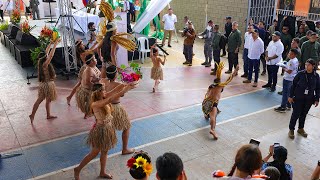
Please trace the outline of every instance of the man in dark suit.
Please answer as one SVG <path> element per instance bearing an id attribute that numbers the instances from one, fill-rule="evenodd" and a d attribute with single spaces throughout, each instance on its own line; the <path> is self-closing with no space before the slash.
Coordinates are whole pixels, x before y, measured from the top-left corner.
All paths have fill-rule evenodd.
<path id="1" fill-rule="evenodd" d="M 38 5 L 40 4 L 38 0 L 30 0 L 30 6 L 32 10 L 33 17 L 34 21 L 35 19 L 40 20 L 40 17 Z M 37 17 L 36 15 L 37 13 Z"/>

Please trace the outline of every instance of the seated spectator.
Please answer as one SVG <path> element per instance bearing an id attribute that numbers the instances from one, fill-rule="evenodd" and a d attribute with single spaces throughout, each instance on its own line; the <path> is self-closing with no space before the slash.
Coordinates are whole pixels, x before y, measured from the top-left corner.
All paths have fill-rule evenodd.
<path id="1" fill-rule="evenodd" d="M 166 153 L 158 157 L 156 161 L 156 167 L 157 171 L 156 176 L 158 180 L 187 180 L 186 174 L 185 174 L 183 166 L 183 163 L 181 159 L 177 154 L 169 152 Z"/>
<path id="2" fill-rule="evenodd" d="M 140 151 L 141 152 L 137 152 L 127 161 L 127 165 L 130 169 L 129 172 L 132 177 L 136 180 L 148 180 L 149 177 L 152 172 L 152 170 L 151 157 L 146 152 Z"/>
<path id="3" fill-rule="evenodd" d="M 267 180 L 280 180 L 280 175 L 281 177 L 280 171 L 275 167 L 269 166 L 271 167 L 267 167 L 264 171 L 264 173 L 267 177 L 268 176 Z"/>
<path id="4" fill-rule="evenodd" d="M 247 179 L 245 180 L 251 179 L 251 176 L 253 176 L 255 171 L 259 170 L 262 164 L 262 158 L 260 150 L 259 150 L 258 146 L 252 144 L 248 144 L 241 147 L 238 151 L 236 155 L 234 164 L 228 176 L 233 176 L 229 179 L 232 180 L 236 180 Z"/>
<path id="5" fill-rule="evenodd" d="M 269 153 L 268 156 L 263 159 L 263 164 L 261 170 L 265 170 L 268 167 L 272 166 L 277 168 L 280 172 L 281 173 L 280 180 L 292 180 L 293 176 L 293 169 L 291 165 L 285 163 L 285 162 L 287 158 L 287 150 L 285 147 L 281 146 L 275 147 L 275 149 L 273 145 L 271 145 L 269 149 Z M 274 161 L 270 162 L 266 162 L 271 158 L 269 157 L 273 156 Z"/>
<path id="6" fill-rule="evenodd" d="M 311 180 L 319 180 L 320 178 L 320 161 L 318 161 L 318 164 L 313 173 L 311 177 Z"/>

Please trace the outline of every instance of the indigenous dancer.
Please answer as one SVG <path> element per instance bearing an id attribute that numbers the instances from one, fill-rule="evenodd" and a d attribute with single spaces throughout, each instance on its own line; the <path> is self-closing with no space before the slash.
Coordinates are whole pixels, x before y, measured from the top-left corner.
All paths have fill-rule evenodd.
<path id="1" fill-rule="evenodd" d="M 221 74 L 224 67 L 224 66 L 223 62 L 220 62 L 217 69 L 217 78 L 215 79 L 213 84 L 209 86 L 207 93 L 206 92 L 205 98 L 202 104 L 202 110 L 204 114 L 206 119 L 210 119 L 210 123 L 211 127 L 210 132 L 213 136 L 214 140 L 215 140 L 219 139 L 215 131 L 216 121 L 216 117 L 218 113 L 218 104 L 221 97 L 221 93 L 222 93 L 225 86 L 232 81 L 233 77 L 236 76 L 239 69 L 239 65 L 226 81 L 227 82 L 221 82 Z"/>
<path id="2" fill-rule="evenodd" d="M 152 60 L 153 66 L 151 70 L 151 79 L 155 80 L 155 83 L 153 89 L 153 94 L 158 88 L 159 83 L 160 85 L 160 80 L 163 80 L 163 71 L 160 64 L 164 65 L 166 61 L 166 56 L 164 56 L 164 60 L 163 60 L 159 57 L 158 56 L 159 54 L 157 49 L 155 49 L 155 45 L 153 46 L 151 46 L 151 51 L 150 55 Z"/>
<path id="3" fill-rule="evenodd" d="M 85 57 L 87 67 L 85 69 L 82 75 L 80 88 L 78 88 L 76 92 L 76 96 L 77 104 L 80 109 L 85 115 L 84 114 L 84 119 L 86 119 L 90 114 L 89 115 L 90 109 L 90 99 L 92 91 L 91 90 L 94 84 L 98 83 L 100 80 L 100 75 L 101 75 L 100 71 L 96 66 L 97 62 L 93 54 L 90 54 Z"/>
<path id="4" fill-rule="evenodd" d="M 38 97 L 35 103 L 34 103 L 32 112 L 29 116 L 32 125 L 33 123 L 34 117 L 37 110 L 39 106 L 44 99 L 46 99 L 46 105 L 47 119 L 52 119 L 57 118 L 56 116 L 52 116 L 50 110 L 50 102 L 56 100 L 57 96 L 54 80 L 56 76 L 54 68 L 52 64 L 51 65 L 51 61 L 53 57 L 57 46 L 60 41 L 60 39 L 58 39 L 54 42 L 50 42 L 50 43 L 46 49 L 46 51 L 39 54 L 38 57 L 38 78 L 39 82 Z M 52 44 L 54 46 L 51 48 Z"/>
<path id="5" fill-rule="evenodd" d="M 91 150 L 89 154 L 87 154 L 78 166 L 74 170 L 74 179 L 79 180 L 80 172 L 84 166 L 85 166 L 101 152 L 100 159 L 100 173 L 99 177 L 103 178 L 112 179 L 112 175 L 105 172 L 107 156 L 108 151 L 116 145 L 117 141 L 115 130 L 112 124 L 112 120 L 113 118 L 111 114 L 112 108 L 109 104 L 116 99 L 129 90 L 135 87 L 133 84 L 125 85 L 120 85 L 115 88 L 111 91 L 106 93 L 104 89 L 102 84 L 94 84 L 92 88 L 90 111 L 94 114 L 96 121 L 93 127 L 90 131 L 87 140 L 87 144 L 91 146 Z"/>
<path id="6" fill-rule="evenodd" d="M 131 126 L 130 119 L 129 121 L 128 115 L 125 109 L 121 106 L 120 101 L 120 97 L 115 99 L 111 102 L 111 106 L 113 110 L 112 113 L 113 119 L 112 123 L 115 129 L 120 131 L 124 131 L 122 133 L 122 155 L 134 153 L 132 152 L 136 151 L 133 149 L 129 149 L 128 146 L 129 135 Z M 107 82 L 104 83 L 106 91 L 109 91 L 122 84 L 120 83 L 115 81 L 117 77 L 117 73 L 118 73 L 116 65 L 112 65 L 106 68 Z M 101 82 L 102 82 L 106 81 L 103 78 Z"/>
<path id="7" fill-rule="evenodd" d="M 76 48 L 76 52 L 77 60 L 80 61 L 81 59 L 82 63 L 82 67 L 80 69 L 78 76 L 79 81 L 77 83 L 72 90 L 70 94 L 66 99 L 67 99 L 67 103 L 70 107 L 70 102 L 73 96 L 76 92 L 78 88 L 79 88 L 81 84 L 82 78 L 83 73 L 86 67 L 86 64 L 85 57 L 90 54 L 94 54 L 92 53 L 96 50 L 95 46 L 91 46 L 93 47 L 87 50 L 82 40 L 79 40 L 75 42 Z"/>

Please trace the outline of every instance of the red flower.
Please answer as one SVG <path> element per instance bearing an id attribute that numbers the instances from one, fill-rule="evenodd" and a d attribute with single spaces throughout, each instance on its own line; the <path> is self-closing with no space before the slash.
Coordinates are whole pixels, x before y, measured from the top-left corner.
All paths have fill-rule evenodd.
<path id="1" fill-rule="evenodd" d="M 130 158 L 127 162 L 127 166 L 130 168 L 132 168 L 134 163 L 136 162 L 136 159 L 134 158 Z"/>
<path id="2" fill-rule="evenodd" d="M 140 79 L 140 75 L 132 73 L 131 75 L 134 80 L 134 81 L 138 81 Z"/>

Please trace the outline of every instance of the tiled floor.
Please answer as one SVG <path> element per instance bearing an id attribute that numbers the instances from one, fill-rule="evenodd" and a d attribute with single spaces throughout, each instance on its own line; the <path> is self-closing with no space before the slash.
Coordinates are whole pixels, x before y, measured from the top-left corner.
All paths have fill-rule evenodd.
<path id="1" fill-rule="evenodd" d="M 252 138 L 261 139 L 261 149 L 266 155 L 269 144 L 279 142 L 287 147 L 289 151 L 288 162 L 295 166 L 294 179 L 302 180 L 307 179 L 317 162 L 320 136 L 318 131 L 320 114 L 318 108 L 313 108 L 308 117 L 306 128 L 311 135 L 306 139 L 299 137 L 292 141 L 287 138 L 287 129 L 290 113 L 279 114 L 270 109 L 280 103 L 281 97 L 260 88 L 265 83 L 266 77 L 261 77 L 258 89 L 242 83 L 242 78 L 236 77 L 223 93 L 223 99 L 220 104 L 222 112 L 218 117 L 217 131 L 221 138 L 217 141 L 212 141 L 207 129 L 208 123 L 203 119 L 200 104 L 208 86 L 215 77 L 209 75 L 211 68 L 205 68 L 200 65 L 203 61 L 203 43 L 197 39 L 194 49 L 195 53 L 194 66 L 190 67 L 183 67 L 184 58 L 182 52 L 182 39 L 178 38 L 180 43 L 172 43 L 173 48 L 167 48 L 170 55 L 164 69 L 164 81 L 161 82 L 159 92 L 151 93 L 153 81 L 149 78 L 151 63 L 148 59 L 143 65 L 144 78 L 139 87 L 131 91 L 121 101 L 127 110 L 130 118 L 133 122 L 130 139 L 130 146 L 148 151 L 154 160 L 161 154 L 167 151 L 173 151 L 179 154 L 183 160 L 189 179 L 210 179 L 211 172 L 216 169 L 229 170 L 232 165 L 233 158 L 237 148 L 246 143 Z M 76 77 L 68 81 L 60 77 L 56 81 L 59 98 L 52 105 L 53 114 L 59 115 L 57 119 L 49 121 L 45 119 L 45 110 L 42 103 L 37 113 L 33 127 L 28 118 L 33 104 L 37 96 L 37 79 L 31 80 L 31 85 L 27 85 L 26 74 L 32 72 L 32 69 L 22 69 L 1 43 L 0 48 L 0 138 L 0 153 L 23 152 L 22 156 L 0 160 L 0 179 L 24 179 L 35 177 L 46 179 L 72 179 L 72 169 L 89 150 L 84 143 L 85 134 L 91 127 L 94 121 L 93 119 L 84 120 L 73 99 L 71 106 L 67 106 L 65 97 L 69 94 L 76 81 Z M 120 136 L 118 136 L 120 141 L 117 147 L 110 151 L 111 156 L 108 160 L 107 168 L 114 175 L 115 179 L 131 179 L 124 162 L 130 157 L 116 154 L 120 151 L 121 143 Z M 83 170 L 82 179 L 95 179 L 99 170 L 99 164 L 96 160 Z M 279 74 L 279 83 L 281 86 L 281 78 Z M 224 73 L 222 78 L 228 78 Z M 153 172 L 151 179 L 155 177 Z"/>

